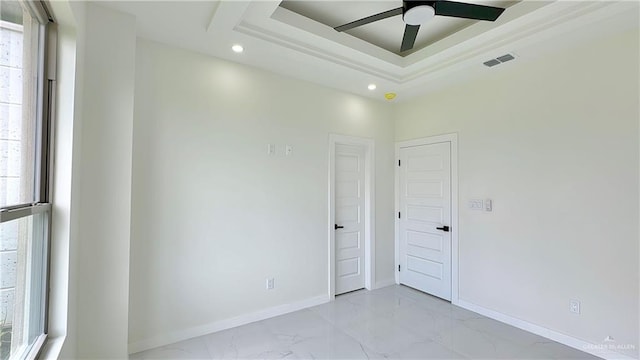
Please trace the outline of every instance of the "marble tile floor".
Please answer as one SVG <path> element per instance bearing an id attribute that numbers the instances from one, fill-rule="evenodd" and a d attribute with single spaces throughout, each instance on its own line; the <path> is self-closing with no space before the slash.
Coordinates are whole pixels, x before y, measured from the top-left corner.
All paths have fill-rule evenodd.
<path id="1" fill-rule="evenodd" d="M 361 290 L 336 297 L 335 301 L 299 311 L 169 345 L 133 354 L 129 359 L 385 359 L 598 359 L 591 355 L 452 305 L 442 300 L 403 286 L 395 285 L 372 291 Z"/>

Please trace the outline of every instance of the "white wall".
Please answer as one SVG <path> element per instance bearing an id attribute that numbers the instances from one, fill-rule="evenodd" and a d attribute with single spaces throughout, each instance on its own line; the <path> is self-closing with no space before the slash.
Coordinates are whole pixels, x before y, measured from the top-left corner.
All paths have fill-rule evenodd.
<path id="1" fill-rule="evenodd" d="M 460 299 L 596 344 L 602 344 L 605 337 L 610 335 L 620 344 L 633 344 L 638 350 L 638 238 L 638 178 L 639 62 L 638 31 L 631 32 L 565 49 L 529 62 L 524 59 L 494 70 L 482 78 L 396 106 L 396 140 L 403 140 L 455 132 L 459 133 L 460 255 Z M 494 212 L 486 213 L 469 210 L 465 203 L 474 198 L 493 199 Z M 582 314 L 578 316 L 569 312 L 569 298 L 582 301 Z"/>
<path id="2" fill-rule="evenodd" d="M 75 103 L 73 126 L 73 161 L 71 197 L 70 293 L 76 296 L 70 300 L 70 334 L 68 341 L 73 348 L 66 350 L 66 355 L 78 358 L 127 358 L 129 251 L 131 191 L 131 176 L 135 54 L 135 19 L 131 16 L 116 12 L 91 3 L 73 3 L 78 23 L 76 50 Z M 61 98 L 60 102 L 72 100 Z"/>
<path id="3" fill-rule="evenodd" d="M 138 39 L 137 53 L 133 166 L 129 339 L 133 351 L 173 340 L 192 329 L 243 314 L 327 294 L 328 166 L 328 142 L 330 133 L 374 138 L 376 148 L 376 281 L 393 279 L 393 123 L 388 105 L 236 64 Z M 266 277 L 275 277 L 275 290 L 265 291 Z M 270 158 L 266 152 L 268 143 L 276 144 L 278 154 Z M 283 153 L 285 144 L 293 146 L 293 154 L 286 158 Z"/>
<path id="4" fill-rule="evenodd" d="M 57 348 L 57 353 L 69 331 L 69 317 L 73 310 L 69 309 L 70 293 L 70 279 L 69 272 L 70 268 L 71 208 L 71 196 L 73 180 L 72 169 L 74 126 L 74 94 L 76 54 L 76 36 L 75 31 L 71 26 L 61 25 L 57 27 L 57 44 L 56 55 L 57 71 L 56 78 L 57 84 L 56 93 L 58 97 L 66 100 L 57 102 L 54 124 L 54 159 L 55 169 L 53 173 L 52 214 L 52 230 L 50 252 L 50 283 L 48 325 L 48 346 Z M 69 7 L 62 8 L 63 2 L 57 2 L 54 11 L 57 18 L 63 17 L 60 13 L 66 10 L 69 17 L 70 11 Z M 75 348 L 70 335 L 67 349 Z M 66 353 L 64 357 L 73 357 L 71 353 Z"/>

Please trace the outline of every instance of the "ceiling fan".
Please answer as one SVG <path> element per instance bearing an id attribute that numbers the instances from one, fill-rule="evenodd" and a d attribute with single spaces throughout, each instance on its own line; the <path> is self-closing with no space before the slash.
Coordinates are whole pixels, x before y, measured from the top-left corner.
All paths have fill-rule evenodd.
<path id="1" fill-rule="evenodd" d="M 400 51 L 403 52 L 413 48 L 420 26 L 424 24 L 436 15 L 489 21 L 495 21 L 502 13 L 506 9 L 496 7 L 450 1 L 431 1 L 403 0 L 403 6 L 360 19 L 334 28 L 337 32 L 343 32 L 364 25 L 398 15 L 402 15 L 406 25 Z"/>

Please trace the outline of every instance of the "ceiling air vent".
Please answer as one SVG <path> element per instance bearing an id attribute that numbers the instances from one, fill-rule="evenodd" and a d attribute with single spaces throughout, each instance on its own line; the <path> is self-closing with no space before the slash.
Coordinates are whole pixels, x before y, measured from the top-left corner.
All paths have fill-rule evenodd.
<path id="1" fill-rule="evenodd" d="M 483 63 L 485 66 L 490 67 L 497 65 L 501 64 L 499 63 L 501 62 L 496 59 L 492 59 L 492 60 L 487 61 Z"/>
<path id="2" fill-rule="evenodd" d="M 497 60 L 503 63 L 512 60 L 516 58 L 513 55 L 509 54 L 505 54 L 505 55 L 498 57 Z"/>
<path id="3" fill-rule="evenodd" d="M 514 60 L 516 58 L 511 54 L 506 54 L 490 60 L 484 62 L 483 64 L 488 67 L 492 67 L 508 61 Z"/>

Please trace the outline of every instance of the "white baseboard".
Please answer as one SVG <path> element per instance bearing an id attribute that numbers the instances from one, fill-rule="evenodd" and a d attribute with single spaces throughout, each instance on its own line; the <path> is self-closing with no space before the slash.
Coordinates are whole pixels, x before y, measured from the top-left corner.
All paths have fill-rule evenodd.
<path id="1" fill-rule="evenodd" d="M 131 354 L 150 349 L 201 336 L 215 332 L 224 330 L 266 319 L 296 311 L 329 302 L 329 298 L 326 294 L 293 303 L 285 304 L 261 310 L 255 312 L 194 327 L 180 330 L 156 336 L 152 338 L 134 342 L 128 344 L 128 352 Z"/>
<path id="2" fill-rule="evenodd" d="M 504 323 L 552 340 L 587 353 L 606 359 L 627 360 L 633 360 L 634 358 L 628 356 L 608 349 L 604 349 L 600 346 L 544 327 L 492 310 L 463 300 L 458 299 L 454 304 L 458 306 L 485 316 Z"/>
<path id="3" fill-rule="evenodd" d="M 373 289 L 377 289 L 393 285 L 397 284 L 396 283 L 395 279 L 392 278 L 390 279 L 378 281 L 375 284 Z"/>

